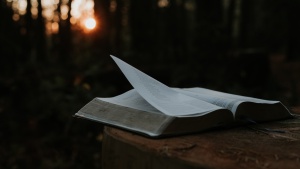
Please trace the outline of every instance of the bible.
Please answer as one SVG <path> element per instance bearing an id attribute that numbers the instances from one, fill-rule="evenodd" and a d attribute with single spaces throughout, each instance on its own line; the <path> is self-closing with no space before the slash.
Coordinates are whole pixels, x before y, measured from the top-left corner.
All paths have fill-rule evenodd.
<path id="1" fill-rule="evenodd" d="M 151 77 L 123 61 L 115 56 L 111 56 L 133 87 L 133 89 L 114 97 L 104 98 L 96 97 L 80 109 L 74 116 L 99 122 L 107 125 L 116 127 L 152 137 L 159 137 L 173 135 L 193 133 L 207 130 L 215 128 L 245 124 L 250 121 L 259 122 L 273 121 L 292 117 L 292 115 L 286 107 L 279 101 L 266 100 L 250 97 L 226 93 L 198 87 L 190 88 L 175 88 L 169 87 Z"/>

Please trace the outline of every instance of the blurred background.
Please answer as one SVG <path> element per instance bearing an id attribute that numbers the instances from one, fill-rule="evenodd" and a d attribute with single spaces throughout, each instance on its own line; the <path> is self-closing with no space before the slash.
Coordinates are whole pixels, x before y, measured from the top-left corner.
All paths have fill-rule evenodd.
<path id="1" fill-rule="evenodd" d="M 101 168 L 101 146 L 103 125 L 97 123 L 72 117 L 82 106 L 95 97 L 108 97 L 117 95 L 132 88 L 109 56 L 114 55 L 169 86 L 178 87 L 203 87 L 222 91 L 267 99 L 280 100 L 289 107 L 299 106 L 300 84 L 300 0 L 198 0 L 66 0 L 1 0 L 0 7 L 0 155 L 0 168 L 74 168 Z"/>

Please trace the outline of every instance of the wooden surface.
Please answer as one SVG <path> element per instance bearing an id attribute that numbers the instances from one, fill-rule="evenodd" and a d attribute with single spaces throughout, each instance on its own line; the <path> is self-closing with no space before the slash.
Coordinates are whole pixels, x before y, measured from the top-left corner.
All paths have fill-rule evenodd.
<path id="1" fill-rule="evenodd" d="M 197 134 L 169 138 L 159 139 L 152 139 L 110 127 L 106 127 L 104 135 L 102 152 L 103 156 L 102 165 L 104 169 L 117 169 L 121 168 L 130 169 L 148 169 L 152 168 L 161 169 L 174 169 L 215 168 L 221 169 L 260 168 L 271 168 L 300 169 L 300 117 L 296 117 L 298 118 L 286 120 L 267 123 L 257 125 L 245 126 L 235 128 L 218 130 L 204 132 Z M 296 108 L 293 113 L 300 115 L 300 108 Z M 261 130 L 266 128 L 280 131 L 275 132 Z"/>

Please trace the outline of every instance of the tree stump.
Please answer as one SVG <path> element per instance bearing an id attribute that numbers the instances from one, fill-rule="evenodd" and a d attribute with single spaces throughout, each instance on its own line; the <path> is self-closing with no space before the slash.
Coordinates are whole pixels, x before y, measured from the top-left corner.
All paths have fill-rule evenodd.
<path id="1" fill-rule="evenodd" d="M 210 169 L 229 169 L 251 168 L 255 169 L 266 168 L 270 169 L 274 168 L 296 169 L 300 168 L 300 116 L 291 119 L 254 125 L 237 127 L 237 128 L 214 130 L 191 135 L 179 136 L 169 138 L 155 139 L 148 138 L 129 132 L 110 127 L 106 127 L 104 133 L 103 146 L 102 150 L 103 158 L 102 165 L 104 169 L 149 169 L 153 168 L 158 169 L 193 169 L 197 168 Z M 294 109 L 294 113 L 300 115 L 300 108 Z"/>

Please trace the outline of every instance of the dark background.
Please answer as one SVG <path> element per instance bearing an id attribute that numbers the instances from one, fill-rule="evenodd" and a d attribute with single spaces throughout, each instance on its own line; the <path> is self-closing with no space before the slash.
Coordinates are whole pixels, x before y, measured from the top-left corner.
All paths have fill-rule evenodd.
<path id="1" fill-rule="evenodd" d="M 101 143 L 103 126 L 97 123 L 72 117 L 82 106 L 95 97 L 104 97 L 115 96 L 132 88 L 109 56 L 111 53 L 169 86 L 180 87 L 203 87 L 233 93 L 281 101 L 289 107 L 299 106 L 300 82 L 300 20 L 300 1 L 296 0 L 198 0 L 146 0 L 102 0 L 94 1 L 94 16 L 97 21 L 96 29 L 87 32 L 79 26 L 70 24 L 70 12 L 67 19 L 59 22 L 59 30 L 55 33 L 46 33 L 46 22 L 41 13 L 42 8 L 38 7 L 39 13 L 35 19 L 31 17 L 29 0 L 26 14 L 20 16 L 19 20 L 15 21 L 11 18 L 15 12 L 8 2 L 1 0 L 0 15 L 0 168 L 101 168 Z M 67 5 L 71 6 L 71 0 Z"/>

